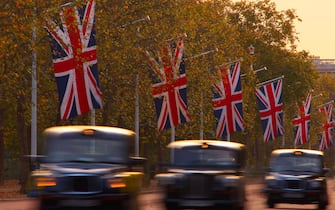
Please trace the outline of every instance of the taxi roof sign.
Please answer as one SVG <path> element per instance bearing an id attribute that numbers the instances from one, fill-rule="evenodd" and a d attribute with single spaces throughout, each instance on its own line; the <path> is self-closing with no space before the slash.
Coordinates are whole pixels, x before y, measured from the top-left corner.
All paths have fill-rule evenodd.
<path id="1" fill-rule="evenodd" d="M 94 129 L 85 129 L 84 131 L 83 129 L 83 134 L 86 135 L 94 135 L 95 131 Z"/>
<path id="2" fill-rule="evenodd" d="M 201 146 L 202 149 L 206 149 L 210 146 L 205 142 L 203 142 Z"/>
<path id="3" fill-rule="evenodd" d="M 298 156 L 303 154 L 303 152 L 301 151 L 294 151 L 294 155 L 297 155 Z"/>

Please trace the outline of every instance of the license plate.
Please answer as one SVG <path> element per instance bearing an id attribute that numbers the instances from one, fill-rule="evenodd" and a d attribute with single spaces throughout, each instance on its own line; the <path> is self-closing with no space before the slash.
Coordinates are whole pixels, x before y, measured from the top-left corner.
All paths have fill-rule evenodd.
<path id="1" fill-rule="evenodd" d="M 288 198 L 303 198 L 304 196 L 302 193 L 292 192 L 288 193 L 284 193 L 283 196 L 283 197 Z"/>
<path id="2" fill-rule="evenodd" d="M 100 205 L 100 201 L 98 200 L 87 200 L 73 199 L 69 199 L 67 200 L 63 200 L 59 203 L 63 206 L 78 207 L 89 207 L 96 206 Z"/>
<path id="3" fill-rule="evenodd" d="M 189 206 L 204 207 L 209 206 L 213 206 L 213 202 L 209 201 L 199 200 L 187 200 L 180 203 L 181 206 L 187 206 L 185 207 Z"/>

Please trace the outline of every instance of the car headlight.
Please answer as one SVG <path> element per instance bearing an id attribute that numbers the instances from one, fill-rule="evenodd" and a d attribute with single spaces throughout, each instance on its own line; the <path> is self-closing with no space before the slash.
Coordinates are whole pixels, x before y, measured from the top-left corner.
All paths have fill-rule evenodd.
<path id="1" fill-rule="evenodd" d="M 50 187 L 55 186 L 57 185 L 55 177 L 37 177 L 36 180 L 36 185 L 38 188 L 43 187 Z"/>
<path id="2" fill-rule="evenodd" d="M 310 183 L 310 187 L 313 188 L 320 188 L 322 185 L 323 184 L 319 181 L 313 180 L 315 181 L 311 181 Z"/>
<path id="3" fill-rule="evenodd" d="M 122 178 L 116 178 L 112 179 L 108 179 L 108 186 L 111 188 L 125 188 L 126 186 L 126 184 Z"/>
<path id="4" fill-rule="evenodd" d="M 268 179 L 265 181 L 267 186 L 270 187 L 277 187 L 278 185 L 278 180 L 271 178 L 272 179 Z"/>
<path id="5" fill-rule="evenodd" d="M 172 185 L 176 183 L 177 177 L 173 174 L 166 173 L 164 174 L 159 174 L 155 176 L 155 178 L 157 181 L 159 185 L 164 186 L 168 185 Z"/>
<path id="6" fill-rule="evenodd" d="M 234 187 L 239 186 L 239 181 L 240 181 L 238 177 L 234 176 L 234 177 L 232 176 L 230 177 L 226 177 L 224 180 L 224 185 L 227 187 Z"/>

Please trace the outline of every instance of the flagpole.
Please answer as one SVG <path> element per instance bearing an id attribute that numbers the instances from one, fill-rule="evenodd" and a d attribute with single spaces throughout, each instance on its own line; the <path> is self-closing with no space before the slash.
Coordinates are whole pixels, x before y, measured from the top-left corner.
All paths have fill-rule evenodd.
<path id="1" fill-rule="evenodd" d="M 150 21 L 150 17 L 148 14 L 146 17 L 131 21 L 131 22 L 121 25 L 121 28 L 125 28 L 129 25 L 133 25 L 140 22 L 145 21 Z"/>
<path id="2" fill-rule="evenodd" d="M 137 72 L 136 76 L 136 80 L 135 95 L 135 151 L 134 151 L 136 156 L 139 156 L 139 75 Z M 148 21 L 149 22 L 151 20 L 149 15 L 146 16 L 146 17 L 134 20 L 128 23 L 121 25 L 121 28 L 125 28 L 131 25 L 133 25 L 144 21 Z M 137 31 L 137 35 L 138 35 L 140 31 L 138 26 Z"/>
<path id="3" fill-rule="evenodd" d="M 265 67 L 252 71 L 255 73 L 265 70 L 268 70 L 267 67 Z M 241 73 L 241 77 L 243 77 L 247 75 L 246 73 L 242 74 Z"/>
<path id="4" fill-rule="evenodd" d="M 218 52 L 218 48 L 215 48 L 215 49 L 204 52 L 191 57 L 185 58 L 184 57 L 185 62 L 186 60 L 190 60 L 201 56 L 209 54 L 214 52 Z"/>
<path id="5" fill-rule="evenodd" d="M 204 122 L 203 117 L 203 92 L 201 89 L 200 110 L 201 108 L 200 113 L 200 140 L 203 140 L 204 136 L 204 128 L 203 124 L 204 126 L 203 120 Z M 190 60 L 201 56 L 216 52 L 218 52 L 218 48 L 213 49 L 215 50 L 210 50 L 196 55 L 188 58 L 183 59 L 186 61 L 186 60 Z"/>
<path id="6" fill-rule="evenodd" d="M 33 160 L 36 157 L 37 153 L 37 88 L 36 75 L 37 61 L 36 42 L 37 37 L 36 32 L 36 23 L 34 19 L 34 22 L 32 37 L 33 43 L 32 42 L 33 47 L 32 52 L 32 98 L 32 110 L 31 129 L 31 156 Z M 35 20 L 36 18 L 36 7 L 34 7 L 34 18 Z"/>
<path id="7" fill-rule="evenodd" d="M 172 125 L 171 128 L 171 142 L 174 142 L 175 140 L 175 126 Z M 174 163 L 174 150 L 172 149 L 170 153 L 170 159 L 171 163 Z"/>
<path id="8" fill-rule="evenodd" d="M 311 99 L 314 99 L 322 96 L 322 93 L 319 94 L 311 97 Z M 312 145 L 311 144 L 311 139 L 309 139 L 309 148 L 310 150 Z M 310 91 L 313 92 L 313 91 L 314 90 Z"/>
<path id="9" fill-rule="evenodd" d="M 201 89 L 201 93 L 200 106 L 200 110 L 201 108 L 200 113 L 200 140 L 203 140 L 204 136 L 204 127 L 203 123 L 204 125 L 203 120 L 204 122 L 203 117 L 203 92 Z"/>
<path id="10" fill-rule="evenodd" d="M 233 64 L 237 62 L 243 61 L 243 59 L 237 59 L 239 60 L 231 61 L 230 61 L 226 63 L 220 64 L 219 67 L 220 67 Z M 252 68 L 251 67 L 251 69 L 252 69 Z"/>
<path id="11" fill-rule="evenodd" d="M 140 75 L 136 74 L 136 82 L 135 99 L 135 134 L 136 132 L 135 139 L 135 155 L 138 156 L 139 156 L 139 76 Z"/>
<path id="12" fill-rule="evenodd" d="M 327 105 L 334 103 L 334 100 L 332 100 L 328 102 L 320 105 L 316 108 L 320 108 Z"/>
<path id="13" fill-rule="evenodd" d="M 270 80 L 268 80 L 257 84 L 257 86 L 262 86 L 269 83 L 273 82 L 277 80 L 279 80 L 284 78 L 284 75 L 281 76 Z"/>
<path id="14" fill-rule="evenodd" d="M 164 41 L 169 42 L 185 37 L 187 37 L 187 35 L 188 34 L 184 33 L 181 35 L 176 37 L 170 38 Z"/>
<path id="15" fill-rule="evenodd" d="M 91 111 L 91 125 L 93 125 L 94 127 L 95 123 L 95 110 L 94 107 Z"/>

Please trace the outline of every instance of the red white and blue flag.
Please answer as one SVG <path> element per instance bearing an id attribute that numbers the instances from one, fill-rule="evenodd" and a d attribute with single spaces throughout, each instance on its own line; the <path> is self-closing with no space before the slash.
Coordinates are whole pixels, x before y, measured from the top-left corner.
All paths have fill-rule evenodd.
<path id="1" fill-rule="evenodd" d="M 299 111 L 300 115 L 299 115 L 292 120 L 292 124 L 294 125 L 294 137 L 295 135 L 294 141 L 296 145 L 299 144 L 303 144 L 308 142 L 310 137 L 310 133 L 311 115 L 311 102 L 312 96 L 310 92 L 307 97 L 305 102 L 299 107 Z"/>
<path id="2" fill-rule="evenodd" d="M 175 49 L 174 49 L 167 43 L 163 45 L 160 51 L 161 56 L 157 62 L 147 51 L 145 54 L 152 69 L 155 74 L 153 77 L 152 92 L 156 109 L 157 117 L 158 115 L 157 130 L 159 131 L 170 128 L 182 123 L 189 122 L 190 118 L 187 105 L 187 81 L 185 71 L 185 64 L 183 60 L 184 44 L 183 39 L 181 38 L 177 41 Z M 172 54 L 173 49 L 174 53 Z"/>
<path id="3" fill-rule="evenodd" d="M 64 120 L 87 113 L 91 110 L 101 108 L 102 106 L 102 94 L 99 86 L 97 63 L 97 55 L 95 34 L 94 21 L 95 0 L 90 0 L 83 9 L 78 10 L 70 5 L 64 5 L 60 14 L 62 22 L 60 26 L 53 21 L 47 20 L 46 28 L 51 38 L 51 46 L 54 69 L 54 73 L 56 78 L 60 103 L 60 109 L 61 119 Z"/>
<path id="4" fill-rule="evenodd" d="M 319 148 L 321 150 L 325 150 L 329 148 L 333 143 L 333 141 L 332 134 L 335 123 L 332 118 L 332 113 L 333 109 L 332 104 L 327 104 L 329 105 L 319 108 L 319 111 L 324 115 L 326 120 L 323 125 L 323 129 L 324 129 L 322 133 Z"/>
<path id="5" fill-rule="evenodd" d="M 259 107 L 259 111 L 262 124 L 264 141 L 265 142 L 276 139 L 277 137 L 282 136 L 284 132 L 283 121 L 283 115 L 282 92 L 282 78 L 273 82 L 264 85 L 256 89 L 256 94 Z"/>
<path id="6" fill-rule="evenodd" d="M 221 68 L 218 72 L 221 80 L 217 83 L 213 84 L 214 90 L 214 97 L 212 101 L 215 116 L 217 119 L 216 137 L 222 137 L 227 136 L 237 131 L 241 131 L 244 129 L 244 125 L 242 107 L 242 94 L 240 74 L 240 62 L 235 62 L 228 68 Z"/>

